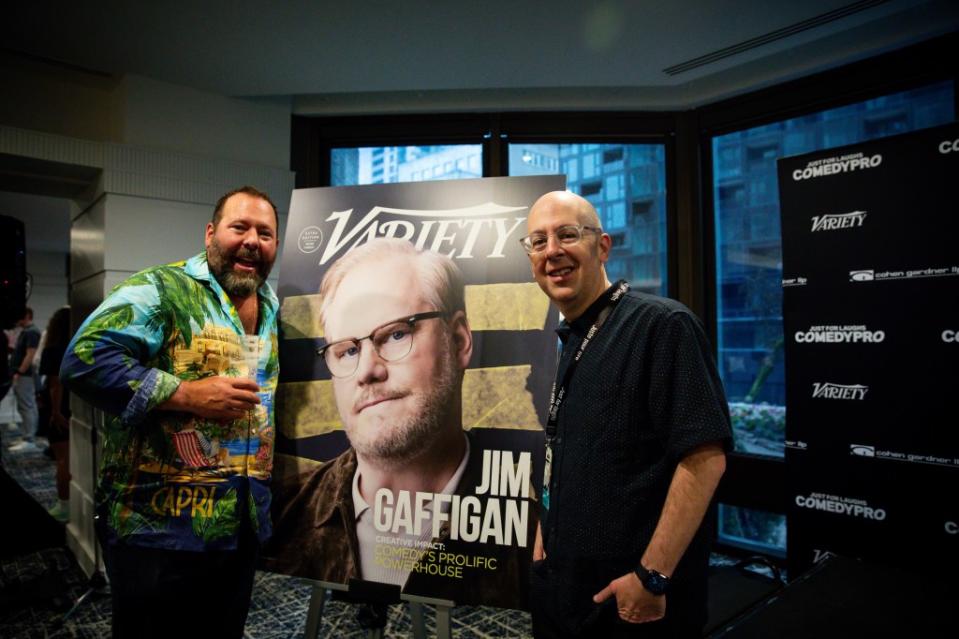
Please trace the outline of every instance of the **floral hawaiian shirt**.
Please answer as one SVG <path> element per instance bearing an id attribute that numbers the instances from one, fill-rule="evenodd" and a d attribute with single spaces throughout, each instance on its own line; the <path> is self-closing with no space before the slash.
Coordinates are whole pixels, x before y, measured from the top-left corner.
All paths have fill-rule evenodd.
<path id="1" fill-rule="evenodd" d="M 102 439 L 96 507 L 111 544 L 118 540 L 135 545 L 180 550 L 235 549 L 242 508 L 248 508 L 253 528 L 262 542 L 270 536 L 270 484 L 274 435 L 274 397 L 278 376 L 276 315 L 279 302 L 268 283 L 259 288 L 258 334 L 246 336 L 234 305 L 209 270 L 204 252 L 186 261 L 147 269 L 122 282 L 82 325 L 67 349 L 60 375 L 70 390 L 109 414 Z M 181 381 L 215 376 L 248 377 L 257 381 L 261 403 L 247 417 L 227 422 L 204 419 L 191 414 L 154 409 L 171 397 Z"/>

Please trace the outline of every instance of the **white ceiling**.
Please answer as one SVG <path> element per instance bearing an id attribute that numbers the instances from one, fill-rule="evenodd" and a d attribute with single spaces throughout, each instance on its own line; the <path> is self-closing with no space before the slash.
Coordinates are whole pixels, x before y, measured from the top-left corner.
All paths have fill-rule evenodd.
<path id="1" fill-rule="evenodd" d="M 875 54 L 959 29 L 959 3 L 954 0 L 765 0 L 596 0 L 486 0 L 482 2 L 403 0 L 172 1 L 134 2 L 118 0 L 58 2 L 36 0 L 5 7 L 3 48 L 108 74 L 133 73 L 230 96 L 289 100 L 296 112 L 356 112 L 359 102 L 374 111 L 415 108 L 417 103 L 456 105 L 455 95 L 486 98 L 489 107 L 536 101 L 538 95 L 555 107 L 638 106 L 648 108 L 675 108 L 697 104 Z M 663 69 L 843 9 L 850 14 L 671 77 Z"/>

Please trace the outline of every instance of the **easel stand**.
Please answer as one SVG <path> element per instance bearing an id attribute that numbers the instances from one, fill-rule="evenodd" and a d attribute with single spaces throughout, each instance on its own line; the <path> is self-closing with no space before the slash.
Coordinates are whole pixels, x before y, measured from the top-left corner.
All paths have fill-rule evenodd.
<path id="1" fill-rule="evenodd" d="M 412 631 L 414 639 L 426 639 L 426 629 L 423 608 L 423 604 L 434 606 L 436 611 L 436 639 L 451 639 L 451 609 L 455 605 L 453 601 L 403 594 L 391 598 L 393 602 L 397 601 L 409 603 Z M 367 594 L 371 582 L 353 582 L 349 585 L 344 584 L 307 580 L 312 586 L 312 592 L 308 609 L 304 639 L 319 639 L 322 622 L 322 617 L 326 599 L 330 591 L 345 592 L 358 597 Z M 383 628 L 369 630 L 367 636 L 371 639 L 381 639 L 383 635 Z M 378 598 L 374 598 L 375 603 L 390 603 Z"/>

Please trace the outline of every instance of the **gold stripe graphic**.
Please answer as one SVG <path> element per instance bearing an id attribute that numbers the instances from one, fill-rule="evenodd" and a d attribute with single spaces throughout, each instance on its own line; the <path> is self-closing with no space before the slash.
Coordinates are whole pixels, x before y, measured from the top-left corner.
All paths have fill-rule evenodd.
<path id="1" fill-rule="evenodd" d="M 531 365 L 521 365 L 466 370 L 463 383 L 463 428 L 498 428 L 518 430 L 537 430 L 541 427 L 535 409 L 532 395 L 527 388 L 527 379 L 531 372 Z M 331 380 L 283 383 L 278 386 L 276 400 L 277 429 L 287 438 L 294 439 L 321 435 L 343 429 L 335 403 Z"/>
<path id="2" fill-rule="evenodd" d="M 472 330 L 477 331 L 504 330 L 544 330 L 549 312 L 549 300 L 541 291 L 535 282 L 525 283 L 505 283 L 465 286 L 465 297 L 467 313 Z M 285 339 L 319 338 L 325 335 L 318 316 L 322 297 L 318 294 L 285 297 L 281 309 L 281 323 Z"/>
<path id="3" fill-rule="evenodd" d="M 497 428 L 517 430 L 536 430 L 540 428 L 531 393 L 527 388 L 527 380 L 531 372 L 531 365 L 526 365 L 473 369 L 468 369 L 465 373 L 463 384 L 463 429 L 480 428 Z"/>
<path id="4" fill-rule="evenodd" d="M 342 428 L 333 393 L 331 380 L 318 380 L 316 381 L 283 383 L 278 385 L 276 395 L 277 430 L 289 439 L 326 434 Z"/>
<path id="5" fill-rule="evenodd" d="M 512 330 L 544 330 L 549 310 L 549 298 L 545 296 L 535 282 L 528 283 L 506 283 L 465 286 L 465 298 L 468 320 L 473 331 Z"/>
<path id="6" fill-rule="evenodd" d="M 280 321 L 284 339 L 319 338 L 324 335 L 322 326 L 320 322 L 320 307 L 322 298 L 318 293 L 313 295 L 291 296 L 284 298 L 281 308 Z"/>

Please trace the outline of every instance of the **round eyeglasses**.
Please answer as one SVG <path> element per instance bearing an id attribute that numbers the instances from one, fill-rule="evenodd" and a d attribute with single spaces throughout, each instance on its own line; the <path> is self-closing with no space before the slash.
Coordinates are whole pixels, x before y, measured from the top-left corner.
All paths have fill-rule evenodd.
<path id="1" fill-rule="evenodd" d="M 527 254 L 535 254 L 544 251 L 548 245 L 548 237 L 554 234 L 560 244 L 568 246 L 578 243 L 582 238 L 584 232 L 587 231 L 597 233 L 603 233 L 601 228 L 584 225 L 567 225 L 557 228 L 554 232 L 550 234 L 539 232 L 533 233 L 519 240 Z"/>
<path id="2" fill-rule="evenodd" d="M 416 322 L 443 317 L 446 313 L 439 311 L 431 311 L 411 315 L 388 322 L 376 328 L 367 336 L 359 338 L 346 338 L 332 342 L 318 349 L 317 354 L 323 357 L 332 375 L 341 378 L 352 376 L 357 370 L 362 348 L 360 342 L 369 339 L 377 355 L 387 362 L 395 362 L 407 356 L 412 350 Z"/>

